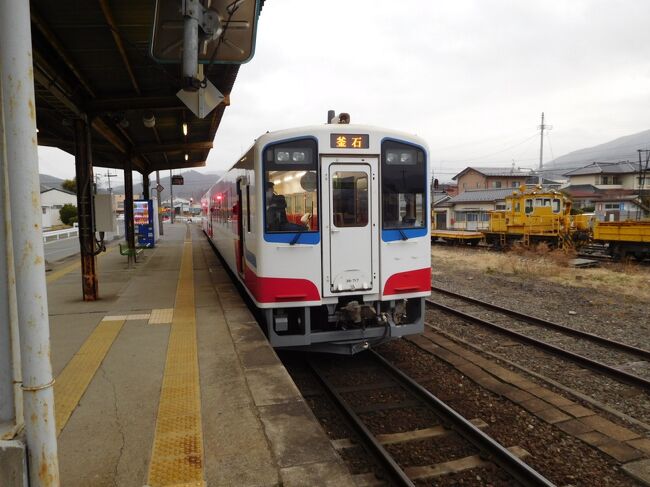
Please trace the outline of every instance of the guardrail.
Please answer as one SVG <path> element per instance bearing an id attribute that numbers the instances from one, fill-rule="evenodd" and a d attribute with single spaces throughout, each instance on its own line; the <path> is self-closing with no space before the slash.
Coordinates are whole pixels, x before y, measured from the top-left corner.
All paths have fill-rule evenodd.
<path id="1" fill-rule="evenodd" d="M 43 242 L 46 243 L 58 240 L 74 237 L 79 235 L 79 231 L 78 227 L 71 228 L 62 230 L 60 230 L 43 232 Z"/>

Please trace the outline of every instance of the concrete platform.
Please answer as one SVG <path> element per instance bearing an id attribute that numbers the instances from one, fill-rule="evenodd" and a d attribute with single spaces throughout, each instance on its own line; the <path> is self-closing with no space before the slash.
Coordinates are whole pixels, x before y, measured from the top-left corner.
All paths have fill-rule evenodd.
<path id="1" fill-rule="evenodd" d="M 100 301 L 82 302 L 80 270 L 73 259 L 48 272 L 48 288 L 57 425 L 62 486 L 162 486 L 166 485 L 255 486 L 354 485 L 350 475 L 240 297 L 199 228 L 183 224 L 165 225 L 165 236 L 156 249 L 146 251 L 140 262 L 129 268 L 126 258 L 114 250 L 98 258 Z"/>

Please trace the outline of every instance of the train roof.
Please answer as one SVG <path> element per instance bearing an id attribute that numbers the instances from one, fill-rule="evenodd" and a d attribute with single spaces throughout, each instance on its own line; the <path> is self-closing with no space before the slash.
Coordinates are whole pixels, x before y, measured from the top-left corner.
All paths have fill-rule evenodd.
<path id="1" fill-rule="evenodd" d="M 421 145 L 428 151 L 428 144 L 418 135 L 397 130 L 384 127 L 360 124 L 321 124 L 319 125 L 310 125 L 268 132 L 259 137 L 255 142 L 263 142 L 267 139 L 272 140 L 295 137 L 307 134 L 318 134 L 341 133 L 345 134 L 368 133 L 385 133 L 397 138 L 401 138 L 414 141 Z"/>

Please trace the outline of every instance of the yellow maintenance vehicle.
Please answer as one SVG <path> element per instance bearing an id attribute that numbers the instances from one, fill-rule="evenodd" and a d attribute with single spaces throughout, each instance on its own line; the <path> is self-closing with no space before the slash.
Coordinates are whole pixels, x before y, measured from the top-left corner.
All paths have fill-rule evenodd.
<path id="1" fill-rule="evenodd" d="M 489 230 L 484 231 L 486 243 L 499 247 L 504 247 L 516 242 L 527 246 L 533 244 L 545 242 L 552 247 L 561 248 L 574 248 L 588 241 L 590 220 L 584 217 L 571 215 L 571 200 L 561 192 L 551 189 L 544 189 L 537 187 L 527 189 L 523 186 L 511 196 L 506 197 L 506 209 L 490 212 Z"/>
<path id="2" fill-rule="evenodd" d="M 628 221 L 597 222 L 593 227 L 593 242 L 606 245 L 609 253 L 614 260 L 624 260 L 629 257 L 633 257 L 637 260 L 641 261 L 645 258 L 650 258 L 650 220 Z"/>

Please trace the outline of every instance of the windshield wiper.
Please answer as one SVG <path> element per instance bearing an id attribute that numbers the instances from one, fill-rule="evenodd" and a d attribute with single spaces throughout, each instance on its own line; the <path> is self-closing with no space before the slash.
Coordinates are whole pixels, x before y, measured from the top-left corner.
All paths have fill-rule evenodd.
<path id="1" fill-rule="evenodd" d="M 309 231 L 308 227 L 305 227 L 304 229 L 297 231 L 293 239 L 291 240 L 290 245 L 294 245 L 299 242 L 297 241 L 299 240 L 301 235 Z"/>
<path id="2" fill-rule="evenodd" d="M 409 237 L 405 234 L 401 228 L 399 228 L 397 229 L 401 236 L 403 241 L 405 241 L 409 239 Z"/>

